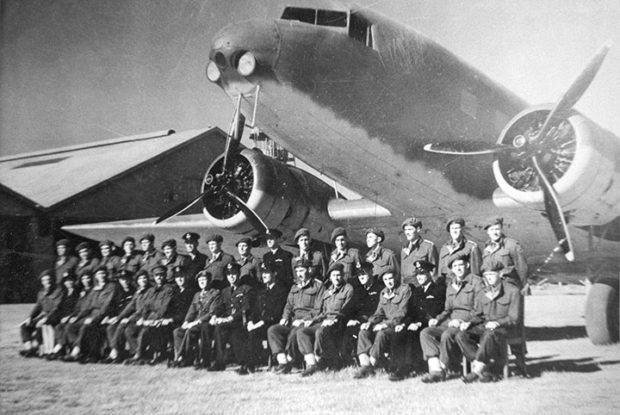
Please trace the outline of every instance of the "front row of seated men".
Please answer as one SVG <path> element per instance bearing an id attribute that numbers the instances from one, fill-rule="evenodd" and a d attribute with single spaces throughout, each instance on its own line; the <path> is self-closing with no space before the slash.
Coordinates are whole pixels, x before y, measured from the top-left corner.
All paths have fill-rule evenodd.
<path id="1" fill-rule="evenodd" d="M 390 380 L 401 380 L 413 374 L 428 370 L 421 380 L 426 383 L 445 381 L 455 370 L 463 355 L 472 362 L 472 372 L 462 379 L 466 382 L 495 380 L 506 359 L 505 337 L 518 323 L 521 297 L 518 288 L 501 278 L 501 263 L 483 270 L 483 278 L 470 273 L 468 256 L 454 258 L 449 265 L 453 275 L 446 288 L 431 279 L 433 263 L 417 260 L 417 285 L 402 284 L 396 271 L 388 269 L 381 275 L 382 285 L 373 274 L 373 264 L 363 262 L 356 272 L 357 278 L 346 282 L 344 265 L 336 262 L 327 271 L 328 280 L 323 282 L 313 277 L 311 261 L 300 257 L 294 264 L 296 283 L 288 290 L 278 279 L 275 270 L 264 264 L 259 268 L 263 285 L 257 288 L 241 277 L 241 265 L 234 263 L 226 264 L 225 273 L 229 285 L 220 289 L 206 269 L 196 275 L 199 292 L 188 292 L 185 272 L 175 272 L 174 284 L 166 283 L 167 268 L 158 264 L 152 269 L 153 286 L 145 270 L 135 275 L 136 291 L 132 293 L 126 272 L 112 282 L 105 267 L 96 268 L 93 281 L 88 273 L 81 275 L 79 294 L 74 280 L 69 275 L 62 280 L 64 289 L 54 289 L 54 270 L 41 274 L 41 290 L 31 315 L 21 326 L 24 356 L 34 356 L 41 339 L 41 326 L 52 325 L 55 329 L 55 345 L 46 358 L 69 361 L 138 364 L 156 364 L 169 355 L 168 366 L 205 368 L 210 371 L 224 371 L 230 359 L 228 343 L 241 374 L 252 373 L 272 355 L 276 373 L 286 374 L 303 361 L 306 365 L 301 376 L 309 376 L 321 370 L 338 369 L 355 355 L 360 365 L 354 376 L 359 379 L 374 375 L 377 367 L 390 371 Z"/>

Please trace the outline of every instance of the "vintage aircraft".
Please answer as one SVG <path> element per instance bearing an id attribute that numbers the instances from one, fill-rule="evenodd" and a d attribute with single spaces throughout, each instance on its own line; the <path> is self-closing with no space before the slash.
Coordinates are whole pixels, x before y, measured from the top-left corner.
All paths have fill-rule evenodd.
<path id="1" fill-rule="evenodd" d="M 207 219 L 200 226 L 222 228 L 235 233 L 258 237 L 268 228 L 278 228 L 289 235 L 301 226 L 310 228 L 315 239 L 327 241 L 334 226 L 348 226 L 357 242 L 363 244 L 363 229 L 370 225 L 381 226 L 392 236 L 385 243 L 399 250 L 398 234 L 402 218 L 414 215 L 422 219 L 427 239 L 443 241 L 445 221 L 457 215 L 467 219 L 470 236 L 478 240 L 486 239 L 481 225 L 486 217 L 502 213 L 508 225 L 507 233 L 523 242 L 531 264 L 547 265 L 554 252 L 562 252 L 565 258 L 554 262 L 569 270 L 578 261 L 612 264 L 611 270 L 597 278 L 589 292 L 586 317 L 588 334 L 594 343 L 618 341 L 618 267 L 620 231 L 620 139 L 573 109 L 600 69 L 609 47 L 604 45 L 557 103 L 532 107 L 427 37 L 367 9 L 286 7 L 279 19 L 245 21 L 226 26 L 214 38 L 206 69 L 207 78 L 227 93 L 235 105 L 226 151 L 205 172 L 202 193 L 163 214 L 157 221 L 162 229 L 175 227 L 184 216 L 174 217 L 200 201 Z M 305 172 L 239 145 L 245 125 L 251 127 L 253 137 L 264 134 L 333 181 L 320 180 Z M 342 199 L 337 191 L 340 184 L 362 195 L 361 199 Z M 77 226 L 68 228 L 80 234 L 86 228 Z"/>

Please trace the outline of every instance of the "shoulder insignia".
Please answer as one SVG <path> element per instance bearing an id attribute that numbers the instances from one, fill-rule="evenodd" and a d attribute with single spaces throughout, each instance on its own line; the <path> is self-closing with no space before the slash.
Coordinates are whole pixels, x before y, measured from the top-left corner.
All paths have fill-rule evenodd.
<path id="1" fill-rule="evenodd" d="M 468 243 L 472 245 L 477 247 L 477 243 L 473 241 L 469 240 L 467 240 L 467 244 Z"/>
<path id="2" fill-rule="evenodd" d="M 430 243 L 428 244 L 433 245 L 435 244 L 431 241 L 424 239 L 423 238 L 423 242 Z"/>

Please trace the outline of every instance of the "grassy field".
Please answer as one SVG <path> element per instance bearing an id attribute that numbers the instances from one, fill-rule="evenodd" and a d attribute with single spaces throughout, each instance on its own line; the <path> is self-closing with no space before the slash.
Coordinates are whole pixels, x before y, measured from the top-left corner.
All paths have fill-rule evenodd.
<path id="1" fill-rule="evenodd" d="M 349 369 L 336 373 L 322 373 L 303 380 L 297 373 L 282 377 L 265 371 L 241 378 L 230 369 L 222 373 L 197 372 L 192 369 L 171 370 L 162 365 L 154 367 L 130 367 L 102 365 L 84 365 L 19 358 L 18 325 L 29 311 L 30 305 L 14 305 L 0 306 L 0 413 L 58 414 L 209 413 L 370 413 L 501 414 L 505 413 L 552 414 L 616 414 L 620 409 L 620 346 L 595 347 L 587 340 L 583 325 L 584 287 L 570 285 L 539 290 L 526 299 L 526 324 L 528 328 L 528 362 L 531 378 L 514 377 L 498 383 L 465 385 L 459 380 L 433 385 L 425 385 L 415 378 L 396 383 L 388 382 L 386 374 L 380 374 L 375 378 L 357 381 L 352 379 L 353 370 Z"/>

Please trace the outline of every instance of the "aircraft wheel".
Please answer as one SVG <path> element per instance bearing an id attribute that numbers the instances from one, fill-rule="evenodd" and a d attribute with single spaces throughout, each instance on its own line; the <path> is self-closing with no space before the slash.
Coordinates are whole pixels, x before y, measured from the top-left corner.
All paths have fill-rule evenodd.
<path id="1" fill-rule="evenodd" d="M 586 323 L 586 331 L 592 343 L 596 345 L 603 345 L 618 342 L 619 338 L 619 306 L 618 291 L 619 281 L 612 279 L 602 279 L 593 284 L 590 289 L 586 301 L 586 311 L 585 315 Z"/>

